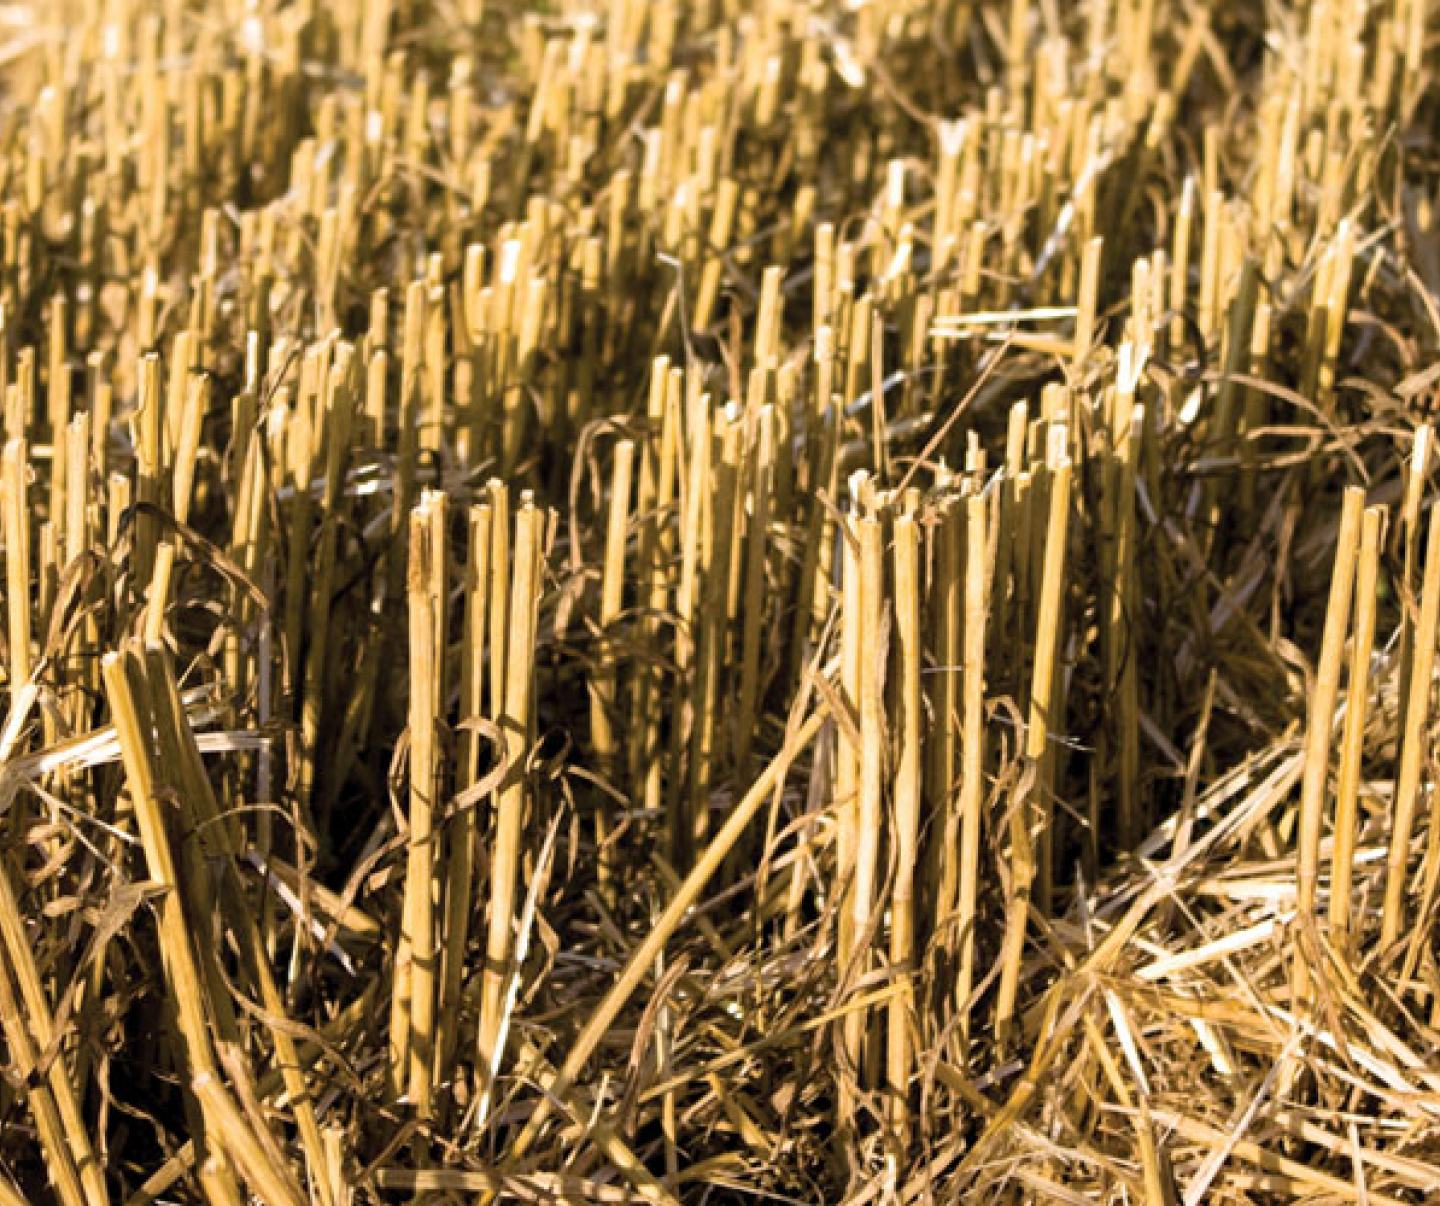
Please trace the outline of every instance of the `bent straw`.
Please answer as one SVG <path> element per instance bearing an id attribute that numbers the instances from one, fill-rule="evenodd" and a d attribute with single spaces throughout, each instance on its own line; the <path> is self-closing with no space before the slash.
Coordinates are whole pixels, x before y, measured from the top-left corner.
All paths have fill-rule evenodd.
<path id="1" fill-rule="evenodd" d="M 753 818 L 770 797 L 794 761 L 822 729 L 827 714 L 817 710 L 790 732 L 783 747 L 764 769 L 712 838 L 649 933 L 634 949 L 614 984 L 596 1007 L 557 1072 L 543 1083 L 544 1095 L 508 1151 L 514 1159 L 523 1156 L 533 1144 L 556 1104 L 562 1102 L 623 1007 L 652 969 L 652 965 Z"/>

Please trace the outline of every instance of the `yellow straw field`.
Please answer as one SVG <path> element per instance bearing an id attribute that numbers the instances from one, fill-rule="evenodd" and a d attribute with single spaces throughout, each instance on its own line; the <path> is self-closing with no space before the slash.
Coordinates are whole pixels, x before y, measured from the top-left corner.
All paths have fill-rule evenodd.
<path id="1" fill-rule="evenodd" d="M 1440 1197 L 1440 482 L 1440 5 L 1416 0 L 29 0 L 0 10 L 0 1203 L 346 1206 L 394 1202 L 939 1204 L 1423 1203 Z"/>

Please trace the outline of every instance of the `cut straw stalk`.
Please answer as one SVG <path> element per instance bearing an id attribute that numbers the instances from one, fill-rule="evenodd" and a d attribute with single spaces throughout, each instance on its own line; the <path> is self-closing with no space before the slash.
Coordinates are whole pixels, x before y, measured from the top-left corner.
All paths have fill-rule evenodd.
<path id="1" fill-rule="evenodd" d="M 689 818 L 694 828 L 688 840 L 700 842 L 709 836 L 709 797 L 715 766 L 724 753 L 722 739 L 727 727 L 716 723 L 720 686 L 730 625 L 734 560 L 739 551 L 735 518 L 742 501 L 739 485 L 744 418 L 738 403 L 727 404 L 716 424 L 712 454 L 713 484 L 707 490 L 708 502 L 703 519 L 703 597 L 700 601 L 698 659 L 694 680 L 694 708 L 691 725 Z"/>
<path id="2" fill-rule="evenodd" d="M 543 548 L 542 539 L 543 514 L 531 499 L 525 498 L 516 514 L 506 665 L 505 709 L 500 722 L 508 767 L 506 779 L 498 794 L 491 859 L 491 887 L 485 964 L 482 976 L 478 1051 L 483 1084 L 491 1083 L 498 1070 L 506 985 L 510 980 L 516 890 L 520 872 L 520 837 L 527 794 L 524 762 L 528 750 L 535 641 Z"/>
<path id="3" fill-rule="evenodd" d="M 862 669 L 862 617 L 859 544 L 853 518 L 847 518 L 840 530 L 842 544 L 841 581 L 840 687 L 848 722 L 837 727 L 834 783 L 836 820 L 834 886 L 836 898 L 840 903 L 837 918 L 837 955 L 841 968 L 850 966 L 855 940 L 851 902 L 858 835 L 858 802 L 860 775 L 859 717 Z"/>
<path id="4" fill-rule="evenodd" d="M 1401 546 L 1401 587 L 1408 595 L 1415 590 L 1422 541 L 1421 520 L 1434 429 L 1427 424 L 1417 428 L 1410 452 L 1404 463 L 1404 494 L 1399 513 L 1399 542 Z M 1399 678 L 1398 699 L 1402 707 L 1401 722 L 1403 727 L 1403 707 L 1409 696 L 1409 674 L 1414 661 L 1413 648 L 1417 608 L 1408 606 L 1402 610 L 1398 647 Z"/>
<path id="5" fill-rule="evenodd" d="M 1049 511 L 1044 536 L 1044 551 L 1024 751 L 1029 786 L 1014 804 L 1010 829 L 1011 883 L 1007 907 L 995 1017 L 996 1038 L 1002 1045 L 1011 1040 L 1032 890 L 1037 875 L 1036 842 L 1048 843 L 1051 839 L 1047 823 L 1052 807 L 1046 766 L 1050 734 L 1049 715 L 1055 679 L 1055 660 L 1059 648 L 1061 603 L 1065 571 L 1065 548 L 1069 526 L 1071 462 L 1066 452 L 1066 430 L 1061 425 L 1050 429 L 1048 470 L 1050 476 Z"/>
<path id="6" fill-rule="evenodd" d="M 26 475 L 28 471 L 27 442 L 17 438 L 6 442 L 0 462 L 0 532 L 4 538 L 8 632 L 8 671 L 12 713 L 19 707 L 19 693 L 31 678 L 31 579 L 29 521 L 30 514 L 26 499 Z"/>
<path id="7" fill-rule="evenodd" d="M 1383 506 L 1367 507 L 1363 517 L 1354 595 L 1354 620 L 1339 777 L 1336 800 L 1329 894 L 1329 922 L 1336 947 L 1347 949 L 1351 939 L 1354 857 L 1357 839 L 1359 790 L 1363 775 L 1363 760 L 1371 688 L 1371 662 L 1376 622 L 1379 560 L 1387 512 Z"/>
<path id="8" fill-rule="evenodd" d="M 1296 884 L 1298 913 L 1302 927 L 1314 919 L 1325 792 L 1329 773 L 1329 757 L 1346 634 L 1348 629 L 1355 576 L 1355 558 L 1364 509 L 1364 489 L 1352 486 L 1345 491 L 1337 537 L 1335 560 L 1307 727 L 1298 830 Z M 1296 945 L 1293 975 L 1296 1001 L 1303 998 L 1308 976 L 1307 961 L 1311 956 L 1303 941 Z"/>
<path id="9" fill-rule="evenodd" d="M 771 405 L 760 408 L 757 418 L 758 430 L 750 483 L 751 513 L 746 543 L 743 589 L 740 686 L 736 716 L 736 769 L 742 782 L 748 779 L 754 737 L 758 721 L 757 711 L 761 680 L 761 644 L 765 629 L 765 596 L 768 553 L 772 540 L 770 523 L 776 468 L 776 413 Z"/>
<path id="10" fill-rule="evenodd" d="M 645 810 L 653 814 L 664 808 L 661 751 L 664 723 L 664 677 L 657 659 L 648 656 L 660 638 L 660 618 L 665 612 L 671 588 L 671 565 L 675 544 L 670 523 L 675 494 L 683 373 L 670 367 L 669 358 L 661 355 L 653 363 L 646 419 L 647 437 L 644 444 L 636 498 L 636 514 L 640 529 L 638 545 L 641 613 L 637 641 L 640 651 L 630 697 L 629 735 L 626 770 Z"/>
<path id="11" fill-rule="evenodd" d="M 690 450 L 682 493 L 684 501 L 680 540 L 681 564 L 675 595 L 676 632 L 675 657 L 677 683 L 682 684 L 694 678 L 697 640 L 699 582 L 703 554 L 704 514 L 707 503 L 711 438 L 708 399 L 702 396 L 699 405 L 694 408 Z M 689 865 L 696 829 L 691 797 L 686 790 L 681 756 L 688 740 L 684 722 L 674 722 L 671 727 L 670 755 L 671 781 L 668 810 L 671 859 L 679 868 Z M 695 685 L 691 682 L 691 699 L 695 698 Z"/>
<path id="12" fill-rule="evenodd" d="M 486 502 L 471 507 L 468 514 L 468 554 L 463 592 L 463 620 L 460 693 L 460 725 L 456 772 L 457 797 L 478 784 L 485 739 L 480 727 L 484 722 L 484 664 L 490 585 L 493 508 Z M 474 904 L 474 878 L 479 836 L 477 805 L 460 808 L 445 836 L 444 918 L 440 964 L 440 994 L 436 1017 L 436 1079 L 441 1082 L 452 1060 L 458 1035 L 456 1025 Z"/>
<path id="13" fill-rule="evenodd" d="M 903 990 L 892 1001 L 889 1008 L 886 1048 L 887 1085 L 895 1096 L 894 1115 L 903 1132 L 906 1127 L 908 1087 L 912 1064 L 911 1019 L 915 997 L 909 986 L 915 955 L 915 885 L 919 843 L 921 791 L 921 635 L 918 526 L 910 515 L 897 517 L 894 527 L 894 568 L 896 624 L 900 663 L 898 739 L 894 800 L 894 833 L 896 869 L 890 912 L 890 966 L 892 974 L 902 977 Z"/>
<path id="14" fill-rule="evenodd" d="M 1111 537 L 1105 570 L 1109 579 L 1102 642 L 1107 681 L 1116 693 L 1115 752 L 1116 823 L 1118 842 L 1127 849 L 1136 841 L 1139 819 L 1139 676 L 1135 651 L 1137 633 L 1133 623 L 1135 602 L 1139 594 L 1135 577 L 1135 533 L 1136 463 L 1144 421 L 1144 408 L 1135 404 L 1133 389 L 1131 347 L 1123 344 L 1119 355 L 1119 380 L 1113 399 L 1112 434 L 1117 454 L 1106 464 L 1107 505 L 1106 526 Z M 1098 853 L 1099 831 L 1090 833 L 1091 847 Z M 1098 816 L 1091 821 L 1098 826 Z"/>
<path id="15" fill-rule="evenodd" d="M 858 544 L 860 681 L 859 686 L 859 769 L 855 813 L 854 874 L 850 898 L 851 925 L 855 948 L 845 972 L 858 978 L 870 968 L 868 951 L 874 936 L 872 922 L 876 907 L 884 824 L 882 792 L 885 765 L 884 734 L 884 675 L 888 659 L 881 632 L 884 587 L 883 530 L 879 517 L 867 513 L 854 522 Z M 857 1010 L 848 1016 L 845 1029 L 848 1053 L 859 1076 L 868 1080 L 871 1051 L 868 1041 L 869 1011 Z"/>
<path id="16" fill-rule="evenodd" d="M 435 910 L 435 879 L 440 861 L 436 820 L 441 786 L 440 732 L 446 625 L 447 576 L 446 501 L 444 494 L 427 491 L 411 514 L 408 587 L 410 663 L 410 784 L 403 922 L 396 949 L 391 1028 L 391 1087 L 397 1097 L 403 1093 L 422 1118 L 433 1109 L 434 1039 L 437 984 Z"/>
<path id="17" fill-rule="evenodd" d="M 617 643 L 614 630 L 622 609 L 625 578 L 625 554 L 636 445 L 629 439 L 616 443 L 607 520 L 598 615 L 597 667 L 592 677 L 590 695 L 591 739 L 600 773 L 612 786 L 616 786 L 619 750 L 614 724 L 618 687 Z M 613 879 L 613 854 L 609 846 L 611 827 L 607 814 L 609 801 L 597 801 L 595 820 L 598 877 L 602 892 L 608 893 Z"/>
<path id="18" fill-rule="evenodd" d="M 320 526 L 315 557 L 301 708 L 302 724 L 302 800 L 308 803 L 313 787 L 322 724 L 327 702 L 329 639 L 335 575 L 339 552 L 340 508 L 355 408 L 355 392 L 352 380 L 353 349 L 348 343 L 339 343 L 330 364 L 321 398 L 326 449 L 320 509 Z"/>
<path id="19" fill-rule="evenodd" d="M 959 953 L 956 992 L 956 1006 L 962 1044 L 969 1045 L 971 1001 L 975 981 L 977 908 L 979 895 L 982 810 L 986 794 L 984 784 L 984 739 L 985 647 L 988 611 L 986 559 L 988 555 L 986 502 L 978 496 L 966 500 L 966 534 L 964 584 L 964 669 L 962 715 L 962 763 L 959 805 L 960 827 L 958 888 L 955 921 L 958 931 Z"/>
<path id="20" fill-rule="evenodd" d="M 925 770 L 926 804 L 934 830 L 944 838 L 927 844 L 926 889 L 934 895 L 936 920 L 941 923 L 952 909 L 957 893 L 958 861 L 954 854 L 959 839 L 956 803 L 957 761 L 960 748 L 962 669 L 965 509 L 960 499 L 945 497 L 935 511 L 932 541 L 933 567 L 927 577 L 928 598 L 929 648 L 935 664 L 929 679 L 929 706 L 934 724 L 926 747 L 929 760 Z"/>
<path id="21" fill-rule="evenodd" d="M 1403 902 L 1408 879 L 1407 870 L 1418 799 L 1430 706 L 1437 628 L 1440 623 L 1440 511 L 1431 506 L 1418 620 L 1416 624 L 1412 663 L 1408 669 L 1408 696 L 1406 700 L 1388 853 L 1379 942 L 1389 948 L 1398 938 L 1403 920 Z"/>

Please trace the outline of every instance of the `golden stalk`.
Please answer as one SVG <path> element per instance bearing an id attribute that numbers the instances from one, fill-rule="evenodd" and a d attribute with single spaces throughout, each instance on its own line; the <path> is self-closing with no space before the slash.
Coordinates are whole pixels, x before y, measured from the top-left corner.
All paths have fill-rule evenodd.
<path id="1" fill-rule="evenodd" d="M 618 668 L 613 630 L 620 614 L 623 600 L 626 544 L 636 445 L 629 439 L 616 443 L 607 521 L 598 618 L 600 640 L 597 650 L 598 665 L 592 679 L 590 693 L 591 738 L 600 771 L 614 787 L 618 766 L 614 717 L 617 695 Z M 596 842 L 599 882 L 607 892 L 613 877 L 613 855 L 608 846 L 611 830 L 606 803 L 596 803 Z"/>
<path id="2" fill-rule="evenodd" d="M 505 709 L 500 721 L 509 771 L 498 795 L 491 860 L 491 888 L 478 1043 L 482 1083 L 488 1084 L 496 1075 L 501 1054 L 499 1044 L 513 943 L 514 904 L 520 869 L 520 839 L 527 794 L 524 761 L 528 749 L 534 654 L 543 551 L 542 537 L 543 513 L 528 497 L 516 512 L 512 586 L 509 615 Z"/>
<path id="3" fill-rule="evenodd" d="M 1365 503 L 1363 488 L 1346 488 L 1337 536 L 1336 551 L 1321 647 L 1309 709 L 1297 839 L 1296 902 L 1301 923 L 1313 922 L 1319 866 L 1324 800 L 1329 773 L 1329 756 L 1346 633 L 1350 623 L 1351 600 L 1355 579 L 1355 557 Z M 1308 980 L 1306 960 L 1310 957 L 1303 944 L 1297 944 L 1294 963 L 1295 1000 L 1302 1000 Z"/>
<path id="4" fill-rule="evenodd" d="M 1060 614 L 1065 572 L 1065 547 L 1069 528 L 1071 462 L 1064 450 L 1064 428 L 1053 428 L 1047 467 L 1050 475 L 1049 509 L 1043 544 L 1044 556 L 1036 624 L 1035 657 L 1032 673 L 1024 743 L 1026 773 L 1034 778 L 1014 805 L 1010 827 L 1011 883 L 1007 901 L 1000 979 L 995 1009 L 996 1039 L 1003 1045 L 1011 1039 L 1032 893 L 1037 871 L 1035 851 L 1037 825 L 1040 843 L 1050 841 L 1049 830 L 1043 826 L 1052 806 L 1043 774 L 1050 736 L 1049 713 L 1059 642 Z"/>
<path id="5" fill-rule="evenodd" d="M 1388 853 L 1380 931 L 1381 946 L 1388 947 L 1397 940 L 1403 920 L 1403 904 L 1407 880 L 1407 868 L 1420 786 L 1425 732 L 1428 721 L 1437 629 L 1440 624 L 1440 513 L 1432 509 L 1428 528 L 1419 611 L 1408 677 L 1409 690 L 1405 705 Z"/>
<path id="6" fill-rule="evenodd" d="M 903 1131 L 906 1125 L 908 1086 L 912 1066 L 911 1019 L 915 998 L 910 983 L 916 944 L 915 903 L 915 874 L 918 858 L 921 815 L 921 635 L 918 528 L 912 516 L 902 515 L 894 523 L 894 566 L 896 625 L 900 666 L 898 740 L 894 793 L 894 852 L 896 871 L 890 907 L 890 965 L 892 973 L 904 977 L 905 989 L 892 1000 L 889 1010 L 886 1049 L 887 1085 L 895 1095 L 894 1114 Z"/>
<path id="7" fill-rule="evenodd" d="M 457 753 L 455 780 L 457 794 L 478 783 L 485 740 L 478 728 L 484 719 L 484 659 L 489 599 L 493 509 L 487 502 L 472 506 L 468 515 L 468 555 L 463 593 L 463 624 L 460 680 L 459 749 Z M 443 1083 L 458 1039 L 456 1023 L 474 901 L 475 864 L 478 847 L 477 807 L 465 807 L 451 821 L 445 842 L 443 945 L 440 954 L 440 992 L 436 1015 L 436 1077 Z"/>
<path id="8" fill-rule="evenodd" d="M 971 998 L 974 990 L 977 913 L 980 883 L 980 847 L 985 788 L 983 779 L 985 762 L 985 652 L 989 602 L 986 563 L 988 553 L 986 504 L 983 498 L 974 495 L 966 501 L 964 586 L 963 669 L 960 793 L 958 809 L 960 819 L 959 866 L 955 921 L 958 931 L 959 954 L 956 993 L 956 1004 L 962 1044 L 970 1041 Z"/>
<path id="9" fill-rule="evenodd" d="M 441 784 L 441 735 L 448 565 L 446 531 L 448 512 L 445 495 L 426 491 L 411 514 L 407 593 L 409 614 L 410 686 L 410 782 L 403 921 L 396 948 L 395 990 L 391 1018 L 391 1085 L 397 1096 L 403 1093 L 422 1118 L 433 1110 L 434 1041 L 437 968 L 435 913 L 435 871 L 441 863 L 437 822 Z"/>
<path id="10" fill-rule="evenodd" d="M 1354 618 L 1339 777 L 1336 799 L 1329 893 L 1329 923 L 1336 946 L 1345 948 L 1350 942 L 1355 847 L 1357 838 L 1358 806 L 1371 686 L 1371 661 L 1376 623 L 1379 558 L 1387 512 L 1383 506 L 1367 507 L 1363 516 L 1354 593 Z"/>

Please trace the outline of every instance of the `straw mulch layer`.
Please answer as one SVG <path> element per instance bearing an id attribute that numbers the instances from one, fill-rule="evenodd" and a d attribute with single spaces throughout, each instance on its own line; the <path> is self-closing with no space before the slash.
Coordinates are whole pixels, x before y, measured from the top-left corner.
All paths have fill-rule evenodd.
<path id="1" fill-rule="evenodd" d="M 0 668 L 0 1204 L 472 1202 L 1405 1202 L 1433 1200 L 1440 1182 L 1440 795 L 1434 789 L 1440 538 L 1432 412 L 1440 398 L 1440 10 L 1425 0 L 851 0 L 334 0 L 56 0 L 0 8 Z"/>

